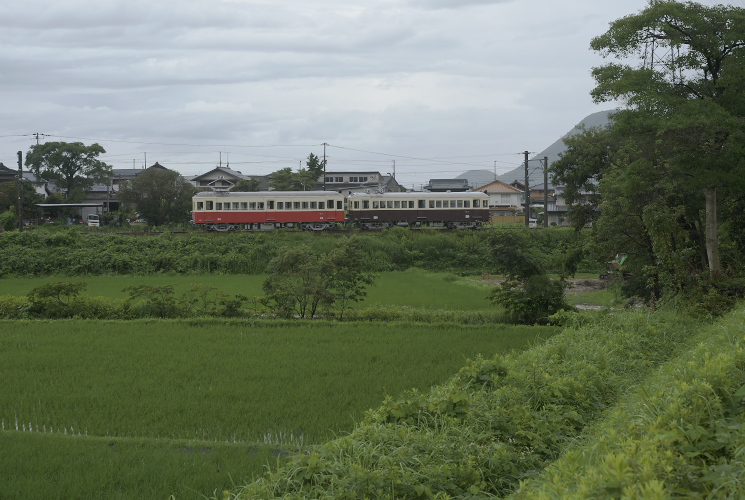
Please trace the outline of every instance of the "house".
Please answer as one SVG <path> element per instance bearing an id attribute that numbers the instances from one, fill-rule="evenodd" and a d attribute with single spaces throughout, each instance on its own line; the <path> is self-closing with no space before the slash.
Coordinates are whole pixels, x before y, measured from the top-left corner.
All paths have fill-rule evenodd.
<path id="1" fill-rule="evenodd" d="M 383 175 L 379 172 L 374 171 L 366 172 L 345 172 L 326 172 L 324 176 L 319 177 L 317 186 L 313 189 L 326 190 L 332 190 L 347 196 L 352 193 L 373 193 L 396 192 L 404 191 L 393 176 L 387 175 Z"/>
<path id="2" fill-rule="evenodd" d="M 198 190 L 203 191 L 213 190 L 218 191 L 227 191 L 240 180 L 251 180 L 255 179 L 261 181 L 260 190 L 268 190 L 268 179 L 264 176 L 257 176 L 245 175 L 238 171 L 233 170 L 228 167 L 219 166 L 206 173 L 191 178 L 190 181 Z"/>
<path id="3" fill-rule="evenodd" d="M 516 215 L 517 212 L 522 210 L 523 198 L 523 192 L 519 189 L 503 182 L 498 180 L 472 190 L 483 192 L 489 195 L 489 207 L 491 216 L 499 216 Z"/>
<path id="4" fill-rule="evenodd" d="M 467 179 L 430 179 L 429 184 L 423 187 L 426 190 L 432 192 L 465 192 L 471 190 L 471 186 L 469 184 Z"/>
<path id="5" fill-rule="evenodd" d="M 22 171 L 22 175 L 24 182 L 29 182 L 33 184 L 37 193 L 43 196 L 48 196 L 47 184 L 45 181 L 41 181 L 32 173 L 28 171 Z M 18 170 L 9 168 L 2 163 L 0 163 L 0 183 L 11 182 L 18 182 Z"/>

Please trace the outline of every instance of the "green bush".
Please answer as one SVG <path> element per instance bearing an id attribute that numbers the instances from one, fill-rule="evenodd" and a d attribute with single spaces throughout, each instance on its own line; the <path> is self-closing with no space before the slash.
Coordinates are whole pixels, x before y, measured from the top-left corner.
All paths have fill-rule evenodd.
<path id="1" fill-rule="evenodd" d="M 11 231 L 18 227 L 18 221 L 17 217 L 15 213 L 10 211 L 7 211 L 0 213 L 0 227 L 5 231 Z"/>
<path id="2" fill-rule="evenodd" d="M 561 279 L 552 279 L 542 274 L 537 274 L 526 279 L 523 283 L 513 280 L 506 280 L 499 287 L 495 287 L 489 297 L 492 302 L 505 308 L 510 319 L 516 323 L 527 324 L 548 324 L 551 316 L 562 310 L 574 310 L 565 300 L 565 282 Z"/>

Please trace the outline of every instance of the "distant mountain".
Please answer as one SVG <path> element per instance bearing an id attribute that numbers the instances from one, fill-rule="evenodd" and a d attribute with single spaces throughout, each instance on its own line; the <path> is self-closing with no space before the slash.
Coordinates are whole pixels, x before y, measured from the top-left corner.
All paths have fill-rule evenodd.
<path id="1" fill-rule="evenodd" d="M 579 133 L 582 127 L 586 128 L 607 126 L 610 122 L 609 115 L 612 111 L 608 110 L 594 113 L 586 117 L 566 134 L 542 151 L 529 159 L 536 160 L 548 157 L 549 165 L 559 159 L 559 154 L 563 152 L 566 148 L 563 142 L 563 138 Z M 470 185 L 476 188 L 487 184 L 495 180 L 494 172 L 487 170 L 469 170 L 455 178 L 462 179 L 467 179 Z M 524 183 L 525 177 L 524 167 L 522 165 L 512 170 L 497 176 L 496 179 L 509 184 L 516 180 Z M 530 161 L 529 165 L 530 177 L 530 185 L 543 184 L 543 172 L 538 161 Z"/>

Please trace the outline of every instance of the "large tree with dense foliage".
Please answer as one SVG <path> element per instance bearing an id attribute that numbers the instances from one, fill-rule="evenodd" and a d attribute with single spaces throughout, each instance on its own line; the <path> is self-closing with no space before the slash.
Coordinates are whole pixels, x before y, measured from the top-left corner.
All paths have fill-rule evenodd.
<path id="1" fill-rule="evenodd" d="M 613 62 L 593 69 L 597 85 L 591 94 L 596 102 L 621 100 L 625 106 L 613 114 L 609 127 L 587 130 L 566 140 L 567 149 L 553 166 L 554 182 L 566 185 L 567 200 L 574 204 L 571 215 L 578 227 L 593 221 L 594 250 L 608 259 L 617 253 L 627 253 L 635 275 L 628 291 L 651 298 L 660 297 L 664 288 L 676 290 L 687 286 L 704 269 L 716 277 L 722 267 L 736 266 L 743 241 L 733 237 L 744 225 L 731 216 L 744 206 L 745 150 L 745 9 L 720 6 L 709 7 L 689 2 L 653 0 L 642 12 L 614 21 L 606 33 L 592 40 L 592 47 L 603 55 L 628 60 L 624 64 Z M 731 219 L 725 219 L 721 229 L 717 211 L 717 200 Z M 720 236 L 725 243 L 725 266 L 720 265 Z"/>
<path id="2" fill-rule="evenodd" d="M 87 147 L 81 142 L 68 143 L 64 142 L 48 142 L 31 146 L 25 160 L 25 164 L 37 178 L 47 180 L 56 180 L 68 195 L 88 189 L 95 182 L 107 183 L 112 174 L 112 167 L 97 158 L 105 152 L 104 148 L 95 143 Z"/>
<path id="3" fill-rule="evenodd" d="M 649 6 L 640 12 L 615 21 L 606 33 L 592 40 L 591 47 L 603 55 L 637 61 L 633 64 L 610 63 L 596 68 L 592 72 L 598 86 L 591 93 L 596 102 L 621 100 L 626 104 L 623 119 L 631 122 L 638 117 L 646 125 L 654 123 L 654 158 L 647 158 L 648 167 L 665 171 L 660 181 L 681 192 L 702 200 L 705 207 L 705 244 L 708 270 L 716 274 L 720 269 L 718 243 L 717 192 L 738 189 L 744 172 L 743 147 L 745 131 L 745 9 L 729 6 L 706 6 L 692 2 L 651 0 Z"/>
<path id="4" fill-rule="evenodd" d="M 157 165 L 147 169 L 123 185 L 117 194 L 118 199 L 127 206 L 132 207 L 146 219 L 148 224 L 157 226 L 170 223 L 188 222 L 191 218 L 192 197 L 197 190 L 177 172 Z"/>

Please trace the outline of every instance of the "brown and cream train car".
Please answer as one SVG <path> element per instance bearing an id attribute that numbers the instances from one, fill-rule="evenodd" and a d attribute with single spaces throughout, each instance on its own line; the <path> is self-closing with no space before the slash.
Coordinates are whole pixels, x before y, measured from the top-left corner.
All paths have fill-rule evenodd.
<path id="1" fill-rule="evenodd" d="M 353 193 L 347 198 L 348 215 L 347 219 L 349 223 L 358 227 L 370 229 L 398 226 L 417 227 L 424 226 L 458 228 L 474 228 L 489 220 L 489 196 L 482 192 L 409 192 L 405 193 L 385 193 L 375 194 Z"/>

